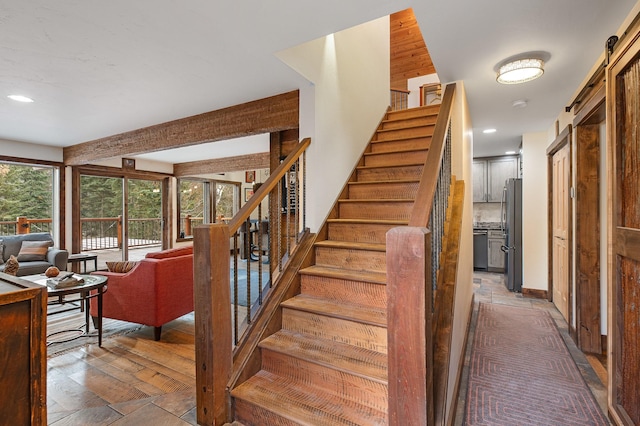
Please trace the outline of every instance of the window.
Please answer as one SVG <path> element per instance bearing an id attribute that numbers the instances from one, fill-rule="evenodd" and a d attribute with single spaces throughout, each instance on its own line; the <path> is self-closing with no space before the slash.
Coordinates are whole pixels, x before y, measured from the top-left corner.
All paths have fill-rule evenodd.
<path id="1" fill-rule="evenodd" d="M 178 180 L 178 206 L 179 238 L 189 238 L 193 236 L 193 230 L 196 225 L 219 222 L 230 219 L 240 209 L 240 190 L 241 184 L 237 182 L 220 181 L 194 178 L 184 178 Z"/>
<path id="2" fill-rule="evenodd" d="M 0 235 L 9 235 L 23 233 L 48 232 L 55 236 L 58 215 L 55 200 L 57 192 L 58 169 L 52 166 L 29 164 L 20 164 L 0 162 Z"/>

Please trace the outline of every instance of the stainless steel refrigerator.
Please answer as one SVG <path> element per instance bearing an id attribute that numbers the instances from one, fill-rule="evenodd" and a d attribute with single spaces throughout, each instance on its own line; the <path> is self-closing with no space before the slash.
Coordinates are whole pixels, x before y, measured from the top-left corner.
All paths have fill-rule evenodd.
<path id="1" fill-rule="evenodd" d="M 505 269 L 506 283 L 508 290 L 516 292 L 522 292 L 523 271 L 522 266 L 523 259 L 522 252 L 522 179 L 518 178 L 512 178 L 507 180 L 504 189 L 501 209 L 502 213 L 502 228 L 505 235 L 505 245 L 502 246 L 502 250 L 506 253 L 506 265 Z"/>

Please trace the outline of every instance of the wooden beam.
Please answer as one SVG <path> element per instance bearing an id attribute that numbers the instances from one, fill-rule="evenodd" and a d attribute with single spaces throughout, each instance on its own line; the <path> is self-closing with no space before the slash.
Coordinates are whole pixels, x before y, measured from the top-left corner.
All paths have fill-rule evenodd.
<path id="1" fill-rule="evenodd" d="M 175 177 L 180 177 L 211 173 L 219 173 L 243 170 L 269 168 L 270 162 L 270 153 L 262 153 L 223 158 L 189 162 L 174 164 L 173 173 Z"/>
<path id="2" fill-rule="evenodd" d="M 64 164 L 69 165 L 78 165 L 97 160 L 121 156 L 127 156 L 224 140 L 240 137 L 297 128 L 299 120 L 299 91 L 294 91 L 234 106 L 160 124 L 67 147 L 63 151 Z"/>

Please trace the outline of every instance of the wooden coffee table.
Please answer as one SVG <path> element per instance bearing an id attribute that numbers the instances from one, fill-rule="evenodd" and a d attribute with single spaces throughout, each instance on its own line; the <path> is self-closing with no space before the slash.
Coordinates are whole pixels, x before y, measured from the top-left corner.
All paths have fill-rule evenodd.
<path id="1" fill-rule="evenodd" d="M 90 330 L 89 300 L 93 298 L 97 298 L 97 304 L 98 314 L 95 325 L 98 332 L 98 345 L 101 346 L 102 342 L 102 305 L 103 295 L 107 290 L 107 277 L 98 275 L 83 275 L 75 274 L 74 276 L 83 278 L 83 283 L 71 287 L 56 289 L 47 286 L 47 277 L 42 274 L 34 275 L 19 277 L 41 285 L 47 288 L 49 301 L 47 305 L 60 305 L 79 302 L 85 313 L 85 325 L 83 331 L 81 326 L 79 329 L 59 331 L 48 335 L 47 337 L 59 334 L 74 331 L 82 332 L 80 334 L 71 338 L 62 340 L 48 341 L 47 345 L 54 343 L 63 343 L 83 336 L 87 336 Z M 50 315 L 70 310 L 68 309 L 47 313 Z"/>

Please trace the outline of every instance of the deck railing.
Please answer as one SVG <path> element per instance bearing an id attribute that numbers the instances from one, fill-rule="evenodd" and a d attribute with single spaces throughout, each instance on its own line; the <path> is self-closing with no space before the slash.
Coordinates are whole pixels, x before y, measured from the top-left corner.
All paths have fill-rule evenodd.
<path id="1" fill-rule="evenodd" d="M 81 218 L 82 251 L 122 248 L 123 236 L 122 217 L 94 218 Z M 161 244 L 161 218 L 140 218 L 128 220 L 128 247 L 140 247 Z M 43 232 L 52 233 L 52 218 L 32 219 L 21 216 L 14 221 L 0 221 L 0 235 L 10 235 Z"/>
<path id="2" fill-rule="evenodd" d="M 21 215 L 14 221 L 0 221 L 0 235 L 10 235 L 43 232 L 47 232 L 51 233 L 52 229 L 52 221 L 50 218 L 36 219 L 30 219 Z"/>
<path id="3" fill-rule="evenodd" d="M 305 153 L 311 139 L 304 139 L 270 175 L 267 181 L 254 188 L 254 194 L 228 223 L 220 223 L 197 226 L 194 231 L 194 292 L 200 296 L 195 301 L 196 343 L 196 361 L 197 417 L 199 424 L 223 424 L 226 420 L 226 389 L 233 367 L 233 351 L 240 346 L 259 312 L 277 288 L 278 278 L 285 270 L 306 230 L 306 174 Z"/>

